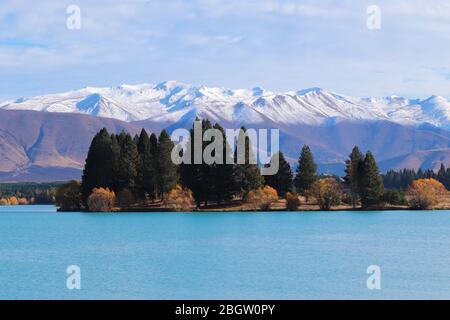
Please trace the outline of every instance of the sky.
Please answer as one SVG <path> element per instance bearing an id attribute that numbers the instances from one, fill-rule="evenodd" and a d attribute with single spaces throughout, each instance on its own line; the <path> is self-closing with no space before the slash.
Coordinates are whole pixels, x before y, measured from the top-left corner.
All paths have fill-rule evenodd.
<path id="1" fill-rule="evenodd" d="M 261 87 L 276 91 L 289 91 L 319 86 L 339 93 L 361 97 L 397 95 L 413 98 L 424 98 L 434 94 L 450 98 L 450 0 L 316 0 L 306 1 L 284 0 L 85 0 L 0 0 L 0 100 L 5 100 L 70 90 L 88 86 L 113 86 L 122 84 L 157 83 L 167 80 L 178 80 L 186 83 L 213 87 L 244 88 Z M 375 4 L 381 11 L 378 17 L 370 7 Z M 373 21 L 379 22 L 379 28 L 373 28 Z"/>

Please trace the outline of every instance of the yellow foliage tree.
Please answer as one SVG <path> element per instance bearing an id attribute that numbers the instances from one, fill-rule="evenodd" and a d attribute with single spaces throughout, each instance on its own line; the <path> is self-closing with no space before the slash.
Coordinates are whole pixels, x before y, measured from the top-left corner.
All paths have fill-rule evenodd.
<path id="1" fill-rule="evenodd" d="M 4 198 L 1 198 L 0 201 L 0 206 L 5 206 L 10 205 L 9 200 Z"/>
<path id="2" fill-rule="evenodd" d="M 407 191 L 407 195 L 409 199 L 409 203 L 412 208 L 417 209 L 425 210 L 426 209 L 431 209 L 437 204 L 440 197 L 445 196 L 449 194 L 443 184 L 438 181 L 434 179 L 418 179 L 413 182 Z"/>
<path id="3" fill-rule="evenodd" d="M 193 196 L 192 191 L 186 188 L 182 188 L 180 185 L 176 185 L 166 196 L 164 199 L 164 206 L 169 209 L 175 211 L 183 212 L 190 211 L 195 207 L 195 202 Z"/>
<path id="4" fill-rule="evenodd" d="M 21 205 L 28 205 L 29 203 L 27 199 L 25 198 L 19 198 L 18 200 L 18 204 Z"/>
<path id="5" fill-rule="evenodd" d="M 321 210 L 330 210 L 332 206 L 339 205 L 341 202 L 343 192 L 340 184 L 333 178 L 325 178 L 316 181 L 312 186 L 310 192 L 316 199 L 319 205 Z"/>
<path id="6" fill-rule="evenodd" d="M 91 194 L 88 198 L 88 207 L 90 211 L 97 212 L 110 212 L 113 210 L 115 202 L 115 193 L 107 188 L 94 188 Z"/>
<path id="7" fill-rule="evenodd" d="M 19 205 L 19 201 L 18 201 L 17 197 L 13 196 L 8 199 L 10 205 L 16 206 L 14 205 Z"/>
<path id="8" fill-rule="evenodd" d="M 299 195 L 288 192 L 286 194 L 286 207 L 288 211 L 295 211 L 297 210 L 299 205 L 300 205 L 300 201 L 298 196 Z"/>
<path id="9" fill-rule="evenodd" d="M 266 210 L 270 209 L 270 207 L 272 203 L 277 201 L 278 200 L 278 196 L 277 191 L 273 188 L 269 186 L 264 186 L 266 187 L 255 190 L 250 191 L 248 194 L 246 202 L 252 206 L 255 210 L 259 209 Z"/>

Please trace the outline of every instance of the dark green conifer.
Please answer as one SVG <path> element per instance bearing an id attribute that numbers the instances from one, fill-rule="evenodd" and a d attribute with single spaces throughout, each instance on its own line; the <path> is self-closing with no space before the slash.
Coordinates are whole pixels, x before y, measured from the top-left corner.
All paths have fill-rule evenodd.
<path id="1" fill-rule="evenodd" d="M 374 157 L 372 153 L 368 151 L 363 162 L 360 164 L 359 173 L 360 180 L 359 183 L 361 202 L 363 208 L 367 208 L 375 206 L 379 203 L 382 198 L 384 189 L 383 182 L 382 178 L 380 174 Z"/>
<path id="2" fill-rule="evenodd" d="M 292 192 L 293 186 L 293 175 L 289 163 L 285 160 L 283 152 L 279 152 L 273 156 L 271 160 L 272 165 L 274 162 L 274 157 L 278 157 L 279 164 L 279 168 L 278 172 L 274 175 L 268 175 L 264 176 L 265 184 L 270 186 L 276 189 L 279 196 L 284 197 L 287 192 Z"/>
<path id="3" fill-rule="evenodd" d="M 314 160 L 313 155 L 308 145 L 304 145 L 301 151 L 301 154 L 299 158 L 298 165 L 295 178 L 294 183 L 297 192 L 305 197 L 308 202 L 308 194 L 311 187 L 317 178 L 317 166 Z"/>
<path id="4" fill-rule="evenodd" d="M 364 156 L 356 145 L 349 156 L 349 159 L 346 160 L 346 165 L 344 181 L 346 185 L 350 188 L 352 204 L 355 209 L 358 199 L 359 193 L 360 193 L 359 188 L 359 182 L 360 178 L 358 169 L 360 165 L 364 160 Z"/>
<path id="5" fill-rule="evenodd" d="M 163 130 L 158 138 L 157 153 L 157 188 L 160 198 L 163 199 L 165 194 L 174 188 L 178 182 L 179 178 L 178 170 L 178 166 L 172 161 L 171 154 L 175 144 L 171 141 L 170 137 L 167 132 Z"/>
<path id="6" fill-rule="evenodd" d="M 119 192 L 125 189 L 128 189 L 136 193 L 136 189 L 138 180 L 138 172 L 140 160 L 136 144 L 134 142 L 133 138 L 126 132 L 122 131 L 117 137 L 118 144 L 120 148 L 119 156 L 115 159 L 114 170 L 114 178 L 115 182 L 116 192 Z"/>
<path id="7" fill-rule="evenodd" d="M 100 187 L 108 187 L 112 184 L 113 174 L 112 170 L 113 164 L 111 145 L 111 138 L 106 128 L 104 128 L 95 135 L 90 146 L 86 160 L 82 178 L 82 199 L 85 206 L 93 188 Z"/>
<path id="8" fill-rule="evenodd" d="M 240 131 L 237 139 L 237 143 L 234 156 L 236 165 L 235 166 L 235 175 L 234 173 L 235 180 L 236 192 L 242 195 L 243 199 L 245 199 L 251 190 L 255 190 L 263 186 L 264 180 L 261 174 L 259 166 L 255 162 L 256 156 L 254 153 L 249 136 L 246 134 L 246 130 L 243 126 Z M 243 160 L 245 161 L 240 161 L 238 153 L 238 147 L 241 141 L 244 141 Z"/>

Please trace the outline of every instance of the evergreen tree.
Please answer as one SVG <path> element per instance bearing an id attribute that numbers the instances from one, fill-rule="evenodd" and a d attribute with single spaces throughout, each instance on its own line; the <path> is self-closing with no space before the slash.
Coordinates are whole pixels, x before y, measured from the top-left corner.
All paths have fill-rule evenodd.
<path id="1" fill-rule="evenodd" d="M 279 152 L 273 156 L 270 163 L 273 163 L 273 158 L 278 157 L 279 164 L 279 168 L 278 172 L 274 175 L 268 175 L 264 176 L 265 184 L 270 186 L 277 190 L 278 196 L 284 197 L 287 192 L 292 192 L 293 186 L 293 175 L 289 163 L 286 161 L 282 152 Z"/>
<path id="2" fill-rule="evenodd" d="M 234 158 L 235 156 L 235 178 L 236 192 L 242 195 L 243 198 L 245 199 L 251 190 L 255 190 L 263 186 L 264 181 L 262 175 L 261 177 L 260 169 L 257 164 L 254 163 L 257 156 L 253 152 L 250 138 L 246 135 L 246 130 L 243 126 L 239 133 L 237 141 L 237 146 L 243 141 L 244 145 L 244 163 L 239 163 L 238 150 L 238 146 L 236 148 Z"/>
<path id="3" fill-rule="evenodd" d="M 364 155 L 362 154 L 357 146 L 355 146 L 352 151 L 350 155 L 348 160 L 346 160 L 346 168 L 345 170 L 346 174 L 344 178 L 345 183 L 349 186 L 351 194 L 353 208 L 355 208 L 358 200 L 359 190 L 359 185 L 358 183 L 360 179 L 359 174 L 359 170 L 358 169 L 361 163 L 364 159 Z"/>
<path id="4" fill-rule="evenodd" d="M 167 132 L 164 129 L 160 134 L 158 141 L 157 150 L 157 165 L 157 188 L 160 198 L 163 199 L 165 194 L 174 188 L 178 182 L 179 178 L 178 171 L 178 166 L 174 164 L 171 158 L 171 154 L 174 144 L 171 140 Z"/>
<path id="5" fill-rule="evenodd" d="M 141 197 L 145 198 L 146 193 L 152 200 L 155 198 L 156 180 L 156 167 L 155 169 L 156 148 L 152 146 L 155 142 L 156 136 L 152 135 L 153 136 L 152 141 L 150 138 L 144 128 L 142 130 L 137 141 L 137 147 L 140 159 L 138 174 L 138 180 L 139 184 L 138 191 Z"/>
<path id="6" fill-rule="evenodd" d="M 111 151 L 112 173 L 112 177 L 110 187 L 110 189 L 115 191 L 117 193 L 120 191 L 116 174 L 119 171 L 120 155 L 121 148 L 118 140 L 118 136 L 112 133 L 111 138 Z"/>
<path id="7" fill-rule="evenodd" d="M 315 162 L 311 151 L 308 145 L 304 145 L 301 151 L 301 154 L 299 159 L 298 164 L 296 175 L 294 182 L 297 192 L 305 197 L 308 202 L 308 192 L 313 184 L 317 178 L 317 166 Z"/>
<path id="8" fill-rule="evenodd" d="M 360 165 L 359 169 L 359 173 L 360 181 L 359 180 L 361 202 L 363 208 L 368 208 L 372 206 L 377 205 L 380 201 L 384 191 L 383 182 L 382 178 L 380 174 L 374 157 L 370 151 L 368 151 L 363 162 Z"/>
<path id="9" fill-rule="evenodd" d="M 117 141 L 120 148 L 120 153 L 119 151 L 118 157 L 116 156 L 114 168 L 114 177 L 116 190 L 113 190 L 117 193 L 125 189 L 128 189 L 135 192 L 138 185 L 138 170 L 140 162 L 139 155 L 136 144 L 135 144 L 133 139 L 130 135 L 123 131 L 117 136 Z"/>
<path id="10" fill-rule="evenodd" d="M 235 190 L 234 177 L 234 166 L 232 163 L 232 155 L 229 144 L 226 139 L 225 131 L 219 124 L 215 124 L 213 128 L 218 130 L 222 133 L 223 139 L 222 155 L 221 163 L 214 163 L 212 166 L 212 187 L 213 199 L 220 205 L 223 201 L 227 201 L 231 199 L 233 195 Z"/>
<path id="11" fill-rule="evenodd" d="M 450 168 L 446 169 L 443 163 L 441 163 L 441 165 L 436 177 L 436 179 L 442 183 L 449 191 L 450 188 Z"/>
<path id="12" fill-rule="evenodd" d="M 99 187 L 108 187 L 111 185 L 113 176 L 112 169 L 113 165 L 112 161 L 111 138 L 106 128 L 104 128 L 97 133 L 93 139 L 89 149 L 83 172 L 82 181 L 82 199 L 85 206 L 87 204 L 87 200 L 93 189 Z"/>
<path id="13" fill-rule="evenodd" d="M 190 136 L 186 150 L 186 156 L 189 160 L 187 164 L 182 164 L 180 169 L 183 185 L 190 189 L 193 193 L 194 198 L 197 206 L 199 208 L 202 202 L 206 206 L 208 202 L 212 199 L 215 193 L 214 188 L 215 180 L 213 174 L 213 166 L 204 162 L 203 153 L 206 147 L 211 142 L 203 141 L 203 135 L 205 131 L 212 128 L 211 124 L 209 120 L 201 120 L 201 141 L 194 141 L 194 132 L 195 122 L 190 132 Z M 195 144 L 201 144 L 201 149 L 197 151 L 201 152 L 201 163 L 195 163 L 194 148 Z M 198 118 L 194 121 L 200 121 Z"/>
<path id="14" fill-rule="evenodd" d="M 159 161 L 158 138 L 154 132 L 150 136 L 150 143 L 149 141 L 152 167 L 154 171 L 154 176 L 152 182 L 153 184 L 149 190 L 147 190 L 148 193 L 152 201 L 157 198 L 157 193 L 158 183 L 157 185 L 158 177 L 158 173 L 157 171 L 159 166 L 158 161 Z M 153 193 L 152 191 L 153 188 Z"/>

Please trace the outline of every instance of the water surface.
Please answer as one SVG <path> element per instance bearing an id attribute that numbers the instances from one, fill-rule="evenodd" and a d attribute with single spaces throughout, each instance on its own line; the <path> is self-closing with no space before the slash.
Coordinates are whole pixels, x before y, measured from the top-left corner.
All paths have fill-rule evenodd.
<path id="1" fill-rule="evenodd" d="M 422 212 L 399 211 L 391 212 L 231 213 L 125 213 L 119 214 L 57 213 L 53 206 L 24 206 L 20 207 L 0 207 L 0 298 L 5 299 L 261 299 L 337 299 L 450 298 L 450 211 Z M 81 269 L 81 290 L 69 290 L 66 286 L 66 267 L 77 264 Z M 378 265 L 381 269 L 381 290 L 367 290 L 368 265 Z"/>

